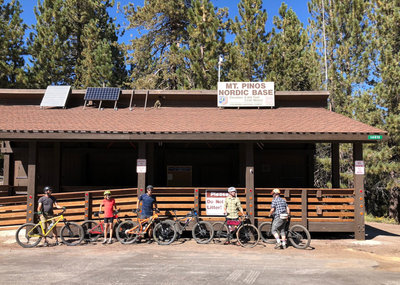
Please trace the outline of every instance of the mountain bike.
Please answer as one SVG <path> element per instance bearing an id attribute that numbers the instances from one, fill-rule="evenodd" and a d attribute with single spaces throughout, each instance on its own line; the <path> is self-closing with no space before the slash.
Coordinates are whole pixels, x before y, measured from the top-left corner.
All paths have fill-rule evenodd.
<path id="1" fill-rule="evenodd" d="M 291 218 L 292 217 L 288 216 L 288 220 L 285 227 L 286 236 L 288 240 L 295 248 L 301 249 L 305 249 L 310 246 L 311 240 L 311 236 L 308 230 L 304 226 L 300 225 L 294 225 L 289 228 Z M 271 244 L 275 244 L 277 239 L 273 236 L 271 232 L 271 228 L 273 220 L 270 222 L 264 222 L 260 224 L 258 228 L 261 234 L 261 239 L 266 243 Z"/>
<path id="2" fill-rule="evenodd" d="M 69 246 L 74 246 L 80 244 L 83 239 L 84 235 L 83 228 L 79 224 L 72 222 L 67 221 L 63 214 L 66 211 L 65 206 L 62 211 L 55 217 L 48 219 L 44 222 L 40 221 L 40 222 L 36 224 L 32 223 L 26 223 L 22 225 L 17 229 L 16 234 L 16 240 L 19 245 L 25 248 L 29 248 L 37 246 L 40 242 L 42 238 L 49 236 L 52 231 L 57 225 L 58 223 L 63 222 L 64 224 L 60 231 L 60 237 L 63 243 Z M 50 221 L 51 223 L 49 227 L 46 232 L 46 222 Z M 41 214 L 41 212 L 37 212 L 34 214 Z"/>
<path id="3" fill-rule="evenodd" d="M 97 241 L 100 237 L 104 235 L 104 219 L 100 220 L 99 218 L 100 222 L 96 220 L 89 220 L 82 223 L 81 225 L 84 231 L 84 240 L 87 242 L 93 242 Z M 116 233 L 118 225 L 123 221 L 118 217 L 119 209 L 113 212 L 113 217 L 116 221 L 113 226 L 113 232 Z M 98 217 L 102 213 L 98 212 L 95 212 L 93 216 Z M 123 235 L 123 233 L 120 234 Z"/>
<path id="4" fill-rule="evenodd" d="M 176 239 L 179 239 L 181 235 L 186 229 L 190 222 L 194 219 L 196 223 L 192 230 L 192 236 L 196 242 L 200 244 L 204 244 L 208 243 L 212 240 L 214 233 L 214 229 L 210 222 L 204 221 L 199 221 L 198 213 L 194 209 L 190 209 L 192 210 L 183 217 L 178 218 L 176 214 L 176 210 L 169 210 L 174 213 L 175 217 L 174 221 L 174 227 L 177 233 Z"/>
<path id="5" fill-rule="evenodd" d="M 225 215 L 225 222 L 217 222 L 213 224 L 214 232 L 214 243 L 220 243 L 224 242 L 225 244 L 229 243 L 236 237 L 240 245 L 244 247 L 253 247 L 257 245 L 260 239 L 260 234 L 259 230 L 255 226 L 251 224 L 249 217 L 246 215 L 241 217 L 237 220 L 229 220 Z"/>
<path id="6" fill-rule="evenodd" d="M 153 235 L 154 240 L 160 245 L 167 245 L 173 242 L 176 237 L 176 233 L 173 221 L 168 220 L 164 221 L 160 221 L 158 213 L 161 211 L 155 209 L 155 214 L 148 218 L 144 219 L 140 219 L 138 215 L 137 221 L 125 221 L 118 225 L 116 232 L 117 238 L 122 244 L 131 244 L 139 241 L 147 233 L 148 235 L 152 225 L 154 224 Z M 131 211 L 138 214 L 139 210 L 135 209 Z"/>

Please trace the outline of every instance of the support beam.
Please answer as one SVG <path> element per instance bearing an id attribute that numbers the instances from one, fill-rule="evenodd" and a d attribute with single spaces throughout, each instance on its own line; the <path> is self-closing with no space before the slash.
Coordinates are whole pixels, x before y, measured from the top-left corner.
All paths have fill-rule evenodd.
<path id="1" fill-rule="evenodd" d="M 301 199 L 301 223 L 304 227 L 308 228 L 308 191 L 305 189 L 302 190 Z"/>
<path id="2" fill-rule="evenodd" d="M 155 167 L 154 158 L 154 143 L 150 142 L 152 143 L 147 143 L 147 180 L 148 182 L 146 183 L 153 185 L 155 184 L 154 179 L 154 171 Z"/>
<path id="3" fill-rule="evenodd" d="M 34 223 L 34 214 L 36 210 L 37 206 L 37 196 L 36 185 L 37 181 L 36 177 L 37 165 L 37 142 L 29 142 L 28 166 L 28 175 L 27 198 L 27 214 L 26 221 L 30 223 Z"/>
<path id="4" fill-rule="evenodd" d="M 353 161 L 354 171 L 354 182 L 355 200 L 354 204 L 355 210 L 354 209 L 355 221 L 355 238 L 358 240 L 365 240 L 365 222 L 364 218 L 365 214 L 365 203 L 364 198 L 365 200 L 364 185 L 364 174 L 357 171 L 355 166 L 356 162 L 360 162 L 364 163 L 363 160 L 363 150 L 362 143 L 353 143 L 353 157 L 354 163 Z"/>
<path id="5" fill-rule="evenodd" d="M 138 177 L 137 182 L 138 180 L 138 186 L 137 193 L 138 197 L 143 194 L 145 193 L 146 181 L 146 173 L 138 173 Z M 138 159 L 146 159 L 146 143 L 144 142 L 139 142 L 138 145 Z"/>
<path id="6" fill-rule="evenodd" d="M 254 224 L 255 210 L 254 212 L 255 207 L 254 202 L 254 147 L 253 143 L 246 143 L 246 173 L 245 177 L 246 181 L 246 212 L 250 217 L 252 223 Z"/>
<path id="7" fill-rule="evenodd" d="M 84 216 L 85 221 L 93 219 L 92 218 L 92 193 L 88 192 L 85 192 L 85 218 Z"/>
<path id="8" fill-rule="evenodd" d="M 340 171 L 339 152 L 339 143 L 331 143 L 331 175 L 332 179 L 331 184 L 332 182 L 332 188 L 340 188 Z"/>
<path id="9" fill-rule="evenodd" d="M 3 165 L 3 185 L 10 185 L 11 179 L 11 154 L 10 154 L 7 153 L 3 155 L 3 160 L 4 158 Z"/>

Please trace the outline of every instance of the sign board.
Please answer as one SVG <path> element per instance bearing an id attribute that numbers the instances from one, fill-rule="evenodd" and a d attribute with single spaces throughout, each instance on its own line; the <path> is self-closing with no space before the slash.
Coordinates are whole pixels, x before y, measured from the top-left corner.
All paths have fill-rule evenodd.
<path id="1" fill-rule="evenodd" d="M 218 94 L 217 98 L 218 102 L 218 107 L 275 107 L 274 86 L 274 82 L 218 82 Z"/>
<path id="2" fill-rule="evenodd" d="M 146 173 L 146 159 L 137 159 L 137 173 Z"/>
<path id="3" fill-rule="evenodd" d="M 355 161 L 355 174 L 364 175 L 365 173 L 364 161 Z"/>
<path id="4" fill-rule="evenodd" d="M 219 191 L 207 190 L 206 193 L 206 214 L 208 215 L 219 216 L 223 216 L 224 214 L 224 206 L 225 198 L 229 195 L 227 191 Z"/>
<path id="5" fill-rule="evenodd" d="M 172 186 L 177 186 L 188 187 L 192 186 L 192 166 L 188 165 L 168 165 L 167 168 L 167 186 L 171 187 Z"/>
<path id="6" fill-rule="evenodd" d="M 370 140 L 382 140 L 382 135 L 369 135 L 368 138 Z"/>

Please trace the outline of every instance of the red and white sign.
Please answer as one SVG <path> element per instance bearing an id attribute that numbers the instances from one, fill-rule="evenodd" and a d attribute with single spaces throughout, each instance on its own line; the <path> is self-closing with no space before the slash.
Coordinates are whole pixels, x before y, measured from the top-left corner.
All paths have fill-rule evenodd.
<path id="1" fill-rule="evenodd" d="M 366 174 L 365 173 L 364 161 L 355 161 L 355 174 L 362 175 Z"/>
<path id="2" fill-rule="evenodd" d="M 206 213 L 207 215 L 218 216 L 223 216 L 224 214 L 224 208 L 225 198 L 229 196 L 228 192 L 226 191 L 219 191 L 207 190 L 206 193 Z"/>
<path id="3" fill-rule="evenodd" d="M 146 173 L 146 159 L 137 159 L 137 173 Z"/>

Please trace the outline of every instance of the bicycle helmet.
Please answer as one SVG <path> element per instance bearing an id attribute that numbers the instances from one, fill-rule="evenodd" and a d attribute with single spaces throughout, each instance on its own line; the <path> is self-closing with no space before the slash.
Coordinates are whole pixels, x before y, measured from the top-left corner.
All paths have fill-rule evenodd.
<path id="1" fill-rule="evenodd" d="M 234 187 L 229 187 L 228 189 L 228 193 L 232 192 L 236 192 L 236 188 Z"/>
<path id="2" fill-rule="evenodd" d="M 104 192 L 104 196 L 107 195 L 111 195 L 111 191 L 108 190 Z"/>
<path id="3" fill-rule="evenodd" d="M 153 190 L 153 186 L 152 185 L 148 185 L 146 188 L 146 190 Z"/>
<path id="4" fill-rule="evenodd" d="M 48 191 L 52 191 L 53 193 L 53 188 L 49 186 L 45 186 L 43 189 L 44 194 L 48 193 L 46 192 Z"/>
<path id="5" fill-rule="evenodd" d="M 271 194 L 280 194 L 280 190 L 276 188 L 272 190 Z"/>

